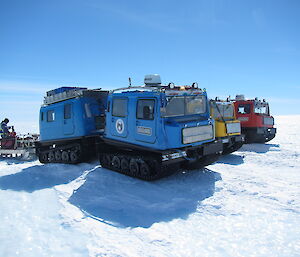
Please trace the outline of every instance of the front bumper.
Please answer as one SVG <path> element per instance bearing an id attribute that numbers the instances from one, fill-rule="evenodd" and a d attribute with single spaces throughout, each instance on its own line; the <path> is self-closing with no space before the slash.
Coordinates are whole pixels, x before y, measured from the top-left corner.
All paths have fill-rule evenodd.
<path id="1" fill-rule="evenodd" d="M 258 127 L 257 130 L 257 134 L 266 135 L 275 135 L 276 133 L 276 128 L 270 128 L 262 127 Z"/>
<path id="2" fill-rule="evenodd" d="M 195 147 L 191 147 L 183 149 L 174 149 L 174 151 L 169 151 L 162 154 L 162 161 L 165 162 L 172 162 L 172 163 L 186 160 L 190 161 L 194 161 L 198 160 L 203 157 L 208 155 L 217 154 L 221 153 L 223 150 L 223 145 L 222 140 L 215 140 L 215 141 L 203 144 L 199 146 Z"/>
<path id="3" fill-rule="evenodd" d="M 229 136 L 225 138 L 222 138 L 222 142 L 223 144 L 227 144 L 232 145 L 239 142 L 243 142 L 245 141 L 245 137 L 242 133 L 242 135 Z"/>

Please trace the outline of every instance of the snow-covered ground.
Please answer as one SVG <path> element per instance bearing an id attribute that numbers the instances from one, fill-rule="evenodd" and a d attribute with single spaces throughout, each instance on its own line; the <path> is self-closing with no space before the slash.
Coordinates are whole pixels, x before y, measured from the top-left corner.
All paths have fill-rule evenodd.
<path id="1" fill-rule="evenodd" d="M 39 257 L 44 256 L 74 257 L 79 256 L 214 256 L 242 256 L 291 257 L 300 256 L 300 116 L 280 116 L 275 118 L 278 131 L 277 137 L 269 143 L 245 145 L 236 153 L 223 157 L 215 164 L 204 169 L 190 172 L 182 172 L 155 182 L 145 182 L 103 169 L 97 163 L 74 165 L 64 165 L 56 164 L 42 165 L 38 162 L 0 161 L 0 257 L 27 256 Z"/>

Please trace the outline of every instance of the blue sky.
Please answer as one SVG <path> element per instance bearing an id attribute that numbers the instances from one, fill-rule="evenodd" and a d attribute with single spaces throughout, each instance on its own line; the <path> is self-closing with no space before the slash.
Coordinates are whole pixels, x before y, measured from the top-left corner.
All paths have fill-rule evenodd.
<path id="1" fill-rule="evenodd" d="M 0 102 L 1 116 L 10 118 L 11 122 L 23 127 L 37 129 L 38 110 L 46 90 L 62 86 L 76 86 L 99 87 L 110 89 L 127 85 L 129 75 L 134 84 L 142 84 L 144 74 L 159 73 L 166 84 L 171 81 L 177 84 L 190 84 L 196 80 L 201 87 L 206 88 L 210 97 L 234 95 L 243 93 L 248 97 L 257 97 L 266 98 L 270 103 L 272 113 L 276 115 L 289 114 L 300 114 L 300 0 L 265 0 L 261 1 L 221 0 L 169 1 L 162 0 L 138 1 L 62 0 L 0 0 Z"/>

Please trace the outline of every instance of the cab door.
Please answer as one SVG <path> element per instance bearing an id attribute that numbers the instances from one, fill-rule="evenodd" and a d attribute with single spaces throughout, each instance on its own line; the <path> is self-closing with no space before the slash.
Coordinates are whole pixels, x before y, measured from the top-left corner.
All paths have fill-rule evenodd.
<path id="1" fill-rule="evenodd" d="M 136 119 L 135 138 L 136 140 L 149 143 L 155 143 L 156 139 L 156 124 L 155 109 L 156 103 L 155 98 L 139 98 L 137 99 L 136 110 Z"/>
<path id="2" fill-rule="evenodd" d="M 112 106 L 111 127 L 111 132 L 113 136 L 122 137 L 127 137 L 128 133 L 128 98 L 118 98 L 116 97 L 112 99 Z"/>
<path id="3" fill-rule="evenodd" d="M 69 103 L 68 104 L 64 104 L 64 114 L 63 127 L 63 131 L 65 135 L 72 135 L 74 132 L 74 121 L 73 108 L 73 104 Z"/>

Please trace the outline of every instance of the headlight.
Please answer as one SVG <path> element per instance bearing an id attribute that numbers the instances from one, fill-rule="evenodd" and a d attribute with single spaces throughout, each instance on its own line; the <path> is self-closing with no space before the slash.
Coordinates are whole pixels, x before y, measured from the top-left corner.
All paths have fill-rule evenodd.
<path id="1" fill-rule="evenodd" d="M 193 127 L 189 128 L 185 128 L 182 130 L 183 140 L 183 144 L 188 144 L 190 143 L 202 141 L 212 139 L 214 138 L 214 134 L 213 127 L 212 125 L 204 125 L 206 126 Z"/>

